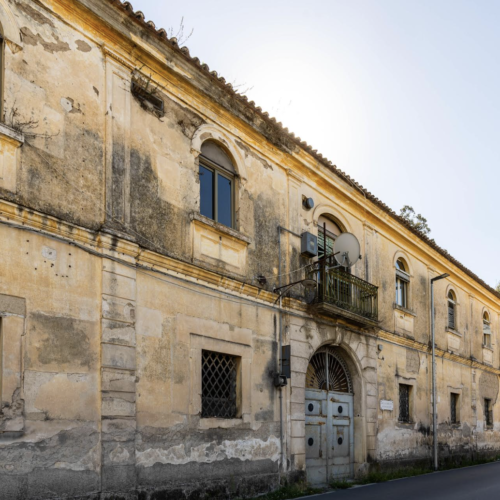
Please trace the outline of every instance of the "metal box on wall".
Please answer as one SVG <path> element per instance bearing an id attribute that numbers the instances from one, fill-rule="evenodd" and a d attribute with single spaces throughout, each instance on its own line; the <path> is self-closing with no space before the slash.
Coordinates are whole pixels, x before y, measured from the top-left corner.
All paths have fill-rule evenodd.
<path id="1" fill-rule="evenodd" d="M 318 247 L 317 236 L 313 234 L 308 232 L 301 233 L 301 256 L 313 257 L 318 254 Z"/>

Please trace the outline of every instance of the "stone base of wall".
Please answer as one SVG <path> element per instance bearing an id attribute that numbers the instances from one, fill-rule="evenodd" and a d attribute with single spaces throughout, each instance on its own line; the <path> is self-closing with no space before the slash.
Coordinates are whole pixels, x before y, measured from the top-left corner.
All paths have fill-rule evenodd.
<path id="1" fill-rule="evenodd" d="M 465 466 L 488 461 L 500 457 L 500 449 L 496 450 L 492 449 L 465 449 L 458 451 L 451 452 L 446 448 L 443 447 L 438 453 L 440 468 L 445 468 Z M 369 472 L 385 472 L 411 468 L 420 469 L 433 469 L 433 458 L 430 456 L 423 458 L 415 458 L 381 461 L 376 461 L 369 464 Z"/>

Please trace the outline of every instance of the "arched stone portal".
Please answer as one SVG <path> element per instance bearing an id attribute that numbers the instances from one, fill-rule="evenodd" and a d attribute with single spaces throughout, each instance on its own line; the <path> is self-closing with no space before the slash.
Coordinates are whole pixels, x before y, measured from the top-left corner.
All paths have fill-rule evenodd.
<path id="1" fill-rule="evenodd" d="M 353 477 L 354 471 L 354 444 L 353 385 L 349 369 L 339 348 L 330 346 L 324 346 L 319 348 L 310 360 L 306 374 L 305 401 L 305 430 L 306 466 L 307 480 L 314 485 L 326 484 L 333 479 Z"/>

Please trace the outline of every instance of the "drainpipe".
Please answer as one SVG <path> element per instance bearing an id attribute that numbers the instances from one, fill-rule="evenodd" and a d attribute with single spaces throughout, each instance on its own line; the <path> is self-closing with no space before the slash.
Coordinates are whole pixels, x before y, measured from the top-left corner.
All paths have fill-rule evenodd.
<path id="1" fill-rule="evenodd" d="M 279 390 L 280 424 L 280 448 L 281 456 L 280 458 L 281 472 L 284 472 L 284 446 L 283 423 L 283 395 L 282 393 L 283 389 L 281 386 Z M 278 350 L 279 362 L 278 366 L 280 375 L 282 372 L 282 346 L 283 342 L 282 335 L 282 297 L 280 293 L 279 302 L 279 346 Z M 279 262 L 278 269 L 278 287 L 281 287 L 281 227 L 279 224 L 278 229 Z"/>
<path id="2" fill-rule="evenodd" d="M 431 279 L 430 283 L 431 285 L 431 331 L 432 353 L 432 390 L 433 412 L 433 454 L 434 470 L 438 471 L 438 449 L 437 426 L 437 411 L 436 378 L 435 348 L 435 331 L 434 308 L 434 282 L 446 278 L 450 275 L 446 273 Z"/>

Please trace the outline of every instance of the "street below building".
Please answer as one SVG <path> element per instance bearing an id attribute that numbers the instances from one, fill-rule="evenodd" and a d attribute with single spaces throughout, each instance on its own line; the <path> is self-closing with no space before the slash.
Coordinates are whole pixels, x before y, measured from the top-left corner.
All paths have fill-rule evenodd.
<path id="1" fill-rule="evenodd" d="M 316 500 L 389 500 L 397 499 L 406 500 L 469 500 L 500 499 L 500 461 L 482 465 L 434 473 L 413 477 L 395 480 L 384 483 L 374 484 L 307 497 Z"/>

